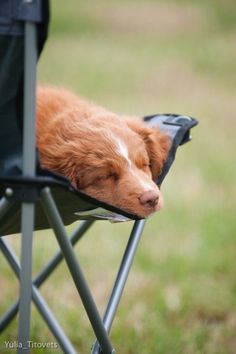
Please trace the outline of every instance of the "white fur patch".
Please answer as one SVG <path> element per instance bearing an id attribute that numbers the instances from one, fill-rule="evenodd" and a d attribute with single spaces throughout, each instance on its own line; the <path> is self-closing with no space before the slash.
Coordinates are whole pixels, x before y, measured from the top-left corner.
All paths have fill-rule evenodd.
<path id="1" fill-rule="evenodd" d="M 124 158 L 125 158 L 128 163 L 129 167 L 130 167 L 130 169 L 132 164 L 130 159 L 129 158 L 128 149 L 125 143 L 123 142 L 119 139 L 116 142 L 117 147 L 117 151 L 119 155 L 120 155 Z"/>
<path id="2" fill-rule="evenodd" d="M 137 180 L 139 184 L 144 190 L 145 191 L 149 191 L 154 189 L 155 187 L 153 182 L 151 180 L 150 182 L 145 180 L 139 177 L 141 176 L 137 173 L 136 173 L 131 169 L 130 173 L 131 172 L 134 175 Z"/>
<path id="3" fill-rule="evenodd" d="M 119 138 L 116 135 L 109 131 L 106 131 L 105 134 L 106 138 L 110 140 L 114 145 L 115 143 L 115 149 L 117 153 L 121 156 L 127 161 L 130 168 L 132 163 L 129 157 L 128 150 L 128 149 L 125 143 Z"/>
<path id="4" fill-rule="evenodd" d="M 139 179 L 139 182 L 141 186 L 146 190 L 144 191 L 149 191 L 154 189 L 154 186 L 152 182 L 149 183 L 141 179 Z"/>
<path id="5" fill-rule="evenodd" d="M 120 139 L 110 132 L 107 135 L 107 136 L 116 146 L 116 152 L 126 160 L 128 164 L 129 168 L 129 173 L 133 174 L 137 180 L 137 181 L 139 184 L 144 190 L 145 191 L 149 191 L 154 189 L 155 187 L 152 181 L 147 181 L 145 177 L 145 179 L 142 179 L 139 173 L 136 173 L 134 168 L 132 168 L 133 164 L 129 157 L 129 154 L 127 145 Z"/>
<path id="6" fill-rule="evenodd" d="M 154 186 L 152 181 L 148 182 L 143 179 L 139 177 L 141 176 L 137 173 L 135 173 L 135 170 L 131 168 L 133 164 L 129 157 L 127 145 L 126 147 L 125 143 L 118 139 L 117 142 L 117 152 L 124 158 L 125 158 L 128 163 L 130 169 L 130 173 L 132 173 L 135 177 L 137 180 L 139 184 L 145 191 L 149 191 L 154 189 L 155 186 Z"/>

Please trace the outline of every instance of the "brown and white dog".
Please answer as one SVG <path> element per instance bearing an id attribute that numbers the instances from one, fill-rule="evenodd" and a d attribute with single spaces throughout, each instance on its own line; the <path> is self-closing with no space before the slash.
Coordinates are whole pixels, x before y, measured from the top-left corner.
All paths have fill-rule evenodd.
<path id="1" fill-rule="evenodd" d="M 67 90 L 60 88 L 44 87 L 37 90 L 37 145 L 39 150 L 40 160 L 43 167 L 67 177 L 74 187 L 96 198 L 142 217 L 146 217 L 152 213 L 161 209 L 163 205 L 163 201 L 160 190 L 154 182 L 161 172 L 169 147 L 169 138 L 158 130 L 150 128 L 140 121 L 119 116 L 75 95 Z"/>

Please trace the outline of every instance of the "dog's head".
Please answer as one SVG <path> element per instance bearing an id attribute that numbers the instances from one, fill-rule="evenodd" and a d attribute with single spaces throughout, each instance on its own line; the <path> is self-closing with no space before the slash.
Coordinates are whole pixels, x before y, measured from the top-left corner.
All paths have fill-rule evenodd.
<path id="1" fill-rule="evenodd" d="M 66 122 L 64 126 L 56 127 L 60 132 L 54 130 L 54 134 L 61 136 L 61 143 L 57 141 L 57 146 L 53 148 L 53 156 L 49 164 L 43 164 L 51 169 L 62 174 L 70 180 L 74 187 L 96 198 L 142 217 L 146 217 L 152 213 L 161 209 L 163 202 L 160 190 L 154 182 L 160 174 L 169 149 L 169 138 L 158 130 L 147 127 L 144 123 L 134 120 L 125 120 L 113 115 L 97 117 L 81 124 L 71 117 L 71 123 Z M 45 155 L 50 155 L 50 150 Z"/>

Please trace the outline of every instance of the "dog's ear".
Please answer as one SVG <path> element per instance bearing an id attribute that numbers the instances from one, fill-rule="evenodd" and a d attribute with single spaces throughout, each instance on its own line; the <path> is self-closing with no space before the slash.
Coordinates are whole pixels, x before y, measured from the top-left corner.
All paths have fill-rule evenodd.
<path id="1" fill-rule="evenodd" d="M 145 123 L 141 122 L 136 119 L 128 119 L 127 122 L 129 127 L 134 131 L 139 134 L 144 141 L 145 142 L 150 161 L 150 166 L 152 174 L 153 180 L 156 180 L 161 173 L 164 163 L 166 160 L 170 146 L 170 137 L 159 130 L 161 129 L 148 127 Z"/>

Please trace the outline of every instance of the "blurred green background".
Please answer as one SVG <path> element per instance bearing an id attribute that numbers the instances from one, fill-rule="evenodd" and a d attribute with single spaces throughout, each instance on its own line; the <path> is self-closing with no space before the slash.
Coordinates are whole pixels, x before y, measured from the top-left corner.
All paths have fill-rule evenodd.
<path id="1" fill-rule="evenodd" d="M 173 112 L 191 115 L 199 119 L 200 125 L 192 131 L 194 141 L 179 149 L 176 162 L 163 185 L 165 208 L 149 220 L 112 330 L 111 338 L 117 353 L 128 354 L 172 353 L 191 354 L 234 354 L 236 349 L 236 214 L 235 114 L 236 108 L 236 6 L 234 0 L 163 1 L 153 0 L 90 1 L 54 0 L 52 4 L 52 19 L 49 39 L 40 60 L 38 74 L 39 81 L 67 87 L 114 111 L 141 116 L 161 112 Z M 76 248 L 76 249 L 102 313 L 132 224 L 112 225 L 105 222 L 98 222 Z M 48 284 L 43 285 L 42 292 L 79 352 L 88 354 L 94 337 L 65 265 L 61 265 Z M 18 290 L 18 285 L 2 256 L 0 260 L 1 274 L 0 313 L 14 300 Z M 35 274 L 57 247 L 53 235 L 49 232 L 39 232 L 34 237 Z M 54 341 L 33 307 L 32 341 Z M 18 336 L 16 319 L 4 334 L 0 334 L 1 344 L 6 340 L 14 340 Z M 19 238 L 13 235 L 9 241 L 19 254 Z M 2 347 L 1 353 L 11 353 Z"/>

